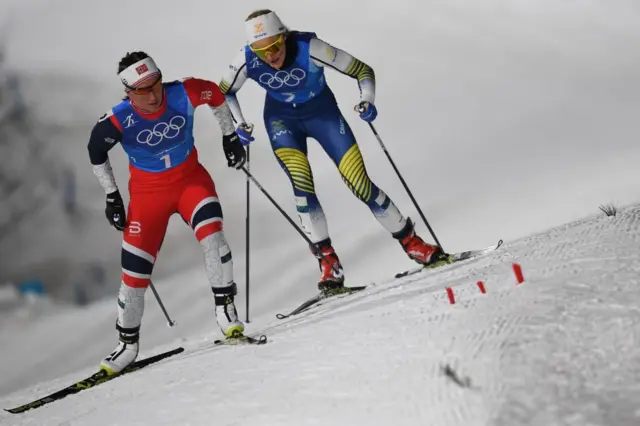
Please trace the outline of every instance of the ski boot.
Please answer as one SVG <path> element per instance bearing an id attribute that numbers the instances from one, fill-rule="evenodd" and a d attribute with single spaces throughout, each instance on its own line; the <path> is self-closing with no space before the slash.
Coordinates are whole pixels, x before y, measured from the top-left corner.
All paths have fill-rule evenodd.
<path id="1" fill-rule="evenodd" d="M 100 370 L 105 371 L 109 375 L 114 375 L 118 374 L 135 361 L 139 352 L 139 327 L 125 329 L 116 322 L 116 328 L 119 332 L 119 344 L 110 354 L 110 355 L 103 359 L 100 365 Z"/>
<path id="2" fill-rule="evenodd" d="M 393 235 L 399 242 L 407 255 L 413 260 L 427 268 L 430 267 L 440 266 L 451 262 L 450 255 L 444 252 L 441 247 L 425 243 L 415 232 L 414 225 L 408 217 L 406 226 L 400 231 Z"/>
<path id="3" fill-rule="evenodd" d="M 340 292 L 344 287 L 344 278 L 342 266 L 336 253 L 331 244 L 331 239 L 326 239 L 316 244 L 316 247 L 312 247 L 312 251 L 318 260 L 321 273 L 320 279 L 318 283 L 318 289 L 326 293 L 333 293 Z"/>
<path id="4" fill-rule="evenodd" d="M 237 287 L 235 283 L 223 288 L 213 288 L 214 296 L 216 317 L 217 323 L 226 338 L 242 336 L 244 331 L 244 324 L 239 320 L 236 308 L 234 302 L 234 297 L 237 293 Z"/>

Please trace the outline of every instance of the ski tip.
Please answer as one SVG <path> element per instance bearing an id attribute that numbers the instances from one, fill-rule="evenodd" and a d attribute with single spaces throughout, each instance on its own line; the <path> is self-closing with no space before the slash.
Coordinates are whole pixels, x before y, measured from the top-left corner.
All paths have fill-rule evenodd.
<path id="1" fill-rule="evenodd" d="M 40 401 L 35 401 L 21 406 L 10 409 L 2 409 L 5 411 L 12 414 L 21 414 L 25 412 L 39 407 L 45 404 Z"/>
<path id="2" fill-rule="evenodd" d="M 288 315 L 278 313 L 277 315 L 276 313 L 276 318 L 281 320 L 284 319 L 288 318 L 290 316 Z"/>
<path id="3" fill-rule="evenodd" d="M 159 356 L 163 356 L 163 358 L 164 358 L 178 354 L 184 352 L 184 347 L 177 347 L 173 349 L 156 355 L 156 357 Z"/>
<path id="4" fill-rule="evenodd" d="M 358 286 L 354 287 L 349 287 L 352 293 L 353 292 L 365 290 L 368 286 Z"/>

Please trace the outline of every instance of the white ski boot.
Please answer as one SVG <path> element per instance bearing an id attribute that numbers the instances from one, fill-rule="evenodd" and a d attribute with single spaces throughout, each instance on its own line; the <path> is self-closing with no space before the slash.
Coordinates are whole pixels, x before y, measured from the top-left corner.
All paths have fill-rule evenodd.
<path id="1" fill-rule="evenodd" d="M 120 334 L 120 342 L 116 348 L 110 353 L 110 355 L 103 359 L 100 365 L 100 370 L 106 371 L 108 375 L 114 375 L 119 373 L 136 360 L 139 352 L 139 333 L 125 333 L 121 331 Z"/>
<path id="2" fill-rule="evenodd" d="M 227 337 L 242 335 L 244 331 L 244 324 L 239 320 L 236 308 L 234 302 L 234 296 L 238 291 L 235 283 L 230 286 L 223 289 L 213 289 L 214 295 L 216 318 L 218 324 L 223 334 Z"/>

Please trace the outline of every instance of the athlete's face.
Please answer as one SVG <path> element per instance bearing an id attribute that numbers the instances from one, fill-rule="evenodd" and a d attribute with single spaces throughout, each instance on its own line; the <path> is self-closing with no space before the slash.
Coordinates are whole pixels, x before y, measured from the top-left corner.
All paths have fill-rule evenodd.
<path id="1" fill-rule="evenodd" d="M 280 69 L 284 64 L 286 56 L 286 36 L 282 34 L 274 36 L 272 36 L 255 42 L 250 45 L 256 55 L 270 66 L 276 69 Z"/>
<path id="2" fill-rule="evenodd" d="M 134 90 L 129 90 L 126 92 L 129 97 L 136 107 L 149 112 L 155 112 L 160 109 L 163 99 L 163 93 L 164 89 L 162 85 L 162 77 L 159 77 L 158 80 L 147 85 L 139 87 Z"/>

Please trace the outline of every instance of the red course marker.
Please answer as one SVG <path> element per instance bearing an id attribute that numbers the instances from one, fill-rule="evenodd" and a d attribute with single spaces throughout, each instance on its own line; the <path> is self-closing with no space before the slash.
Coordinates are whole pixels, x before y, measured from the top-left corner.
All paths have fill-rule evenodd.
<path id="1" fill-rule="evenodd" d="M 481 293 L 486 294 L 486 289 L 484 283 L 482 281 L 478 281 L 477 284 L 478 287 Z"/>
<path id="2" fill-rule="evenodd" d="M 514 274 L 515 273 L 518 284 L 520 284 L 524 282 L 524 279 L 521 266 L 519 264 L 515 263 L 513 265 Z"/>
<path id="3" fill-rule="evenodd" d="M 449 287 L 447 287 L 446 290 L 449 300 L 450 304 L 455 304 L 455 300 L 453 290 Z"/>

